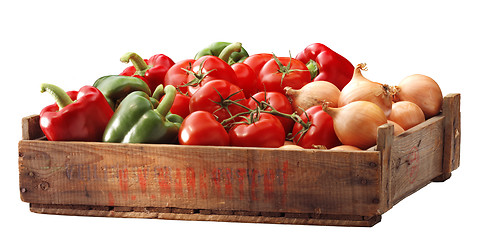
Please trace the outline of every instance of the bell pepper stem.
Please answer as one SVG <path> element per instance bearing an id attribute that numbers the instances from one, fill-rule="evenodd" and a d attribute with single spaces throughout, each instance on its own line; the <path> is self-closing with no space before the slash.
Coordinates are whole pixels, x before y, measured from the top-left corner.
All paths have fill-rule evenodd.
<path id="1" fill-rule="evenodd" d="M 166 116 L 170 110 L 173 104 L 175 97 L 176 93 L 176 89 L 175 87 L 171 85 L 167 85 L 164 89 L 165 95 L 155 110 L 162 116 Z"/>
<path id="2" fill-rule="evenodd" d="M 131 61 L 137 72 L 135 73 L 141 76 L 143 76 L 146 70 L 147 70 L 150 68 L 144 60 L 144 59 L 137 54 L 133 52 L 129 52 L 125 54 L 120 58 L 120 61 L 124 63 L 128 63 Z"/>
<path id="3" fill-rule="evenodd" d="M 158 100 L 160 100 L 163 95 L 164 97 L 164 88 L 162 84 L 161 84 L 157 86 L 152 95 L 152 97 Z"/>
<path id="4" fill-rule="evenodd" d="M 59 110 L 73 103 L 73 101 L 65 91 L 61 88 L 52 84 L 43 83 L 41 86 L 41 91 L 42 93 L 47 92 L 51 94 L 55 99 L 57 104 L 59 106 Z"/>
<path id="5" fill-rule="evenodd" d="M 223 60 L 223 61 L 228 62 L 231 54 L 234 52 L 240 52 L 242 49 L 242 45 L 240 42 L 236 42 L 229 45 L 222 50 L 218 57 Z"/>
<path id="6" fill-rule="evenodd" d="M 319 73 L 319 68 L 317 62 L 311 59 L 311 61 L 310 59 L 306 65 L 309 70 L 311 74 L 311 79 L 313 80 Z"/>

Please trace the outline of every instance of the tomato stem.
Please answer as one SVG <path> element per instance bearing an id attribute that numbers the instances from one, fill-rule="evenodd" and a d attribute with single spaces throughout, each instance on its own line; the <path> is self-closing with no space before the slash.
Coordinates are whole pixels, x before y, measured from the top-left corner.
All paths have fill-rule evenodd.
<path id="1" fill-rule="evenodd" d="M 284 65 L 278 58 L 274 53 L 272 53 L 272 57 L 279 67 L 277 73 L 281 73 L 281 80 L 280 85 L 282 86 L 284 79 L 286 76 L 286 75 L 296 71 L 310 71 L 307 69 L 308 70 L 300 69 L 291 69 L 291 63 L 293 59 L 291 53 L 291 51 L 289 51 L 290 56 L 289 57 L 289 61 L 287 65 L 285 67 Z"/>
<path id="2" fill-rule="evenodd" d="M 299 115 L 295 112 L 288 114 L 280 112 L 268 103 L 264 101 L 259 101 L 253 98 L 254 101 L 257 102 L 257 106 L 255 109 L 251 109 L 235 101 L 228 99 L 224 100 L 225 103 L 231 104 L 235 104 L 249 111 L 239 113 L 235 115 L 231 115 L 231 117 L 221 122 L 224 127 L 228 127 L 228 123 L 235 124 L 230 122 L 238 117 L 249 115 L 249 118 L 246 117 L 248 124 L 258 121 L 260 113 L 267 113 L 271 114 L 275 116 L 288 118 L 301 125 L 302 125 L 304 132 L 308 131 L 311 125 L 310 121 L 304 122 Z M 269 108 L 271 110 L 264 110 Z M 306 115 L 308 120 L 308 115 Z"/>
<path id="3" fill-rule="evenodd" d="M 189 69 L 181 68 L 186 72 L 194 76 L 194 79 L 190 81 L 189 82 L 179 86 L 177 87 L 185 87 L 192 86 L 194 87 L 200 85 L 200 84 L 205 77 L 210 73 L 216 70 L 217 69 L 213 69 L 203 73 L 203 70 L 206 59 L 204 59 L 201 63 L 197 72 L 194 72 L 191 65 L 189 65 Z"/>

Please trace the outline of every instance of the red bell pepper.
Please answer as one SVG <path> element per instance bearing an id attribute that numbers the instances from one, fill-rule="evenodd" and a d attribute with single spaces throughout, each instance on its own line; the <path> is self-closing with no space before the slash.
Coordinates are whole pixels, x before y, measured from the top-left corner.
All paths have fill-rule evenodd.
<path id="1" fill-rule="evenodd" d="M 57 86 L 50 84 L 42 84 L 41 89 L 42 93 L 46 91 L 52 94 L 56 100 L 56 103 L 43 108 L 40 114 L 40 127 L 49 141 L 101 141 L 105 129 L 109 121 L 113 114 L 113 111 L 104 96 L 97 88 L 90 86 L 85 86 L 80 89 L 75 98 L 75 92 L 66 92 Z"/>
<path id="2" fill-rule="evenodd" d="M 319 80 L 331 82 L 337 86 L 339 90 L 342 90 L 345 85 L 350 81 L 353 75 L 354 67 L 350 62 L 350 61 L 323 44 L 319 43 L 315 43 L 308 46 L 296 56 L 296 58 L 306 64 L 311 73 L 313 81 L 319 81 Z"/>
<path id="3" fill-rule="evenodd" d="M 140 78 L 145 82 L 146 82 L 152 93 L 159 84 L 163 84 L 164 77 L 169 69 L 175 64 L 174 61 L 167 56 L 163 54 L 157 54 L 148 59 L 142 59 L 137 53 L 130 52 L 123 55 L 120 60 L 123 62 L 127 63 L 131 61 L 133 65 L 126 68 L 120 75 L 128 76 L 132 76 Z"/>

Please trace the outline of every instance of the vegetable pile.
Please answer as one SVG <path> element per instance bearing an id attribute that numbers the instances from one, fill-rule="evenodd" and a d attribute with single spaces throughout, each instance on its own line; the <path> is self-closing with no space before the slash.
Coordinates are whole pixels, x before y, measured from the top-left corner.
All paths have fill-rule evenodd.
<path id="1" fill-rule="evenodd" d="M 377 127 L 392 122 L 396 135 L 438 114 L 441 110 L 443 98 L 439 85 L 431 78 L 420 73 L 406 77 L 396 87 L 366 79 L 361 73 L 367 69 L 365 64 L 352 65 L 348 60 L 323 44 L 315 43 L 308 46 L 295 57 L 278 57 L 271 53 L 248 54 L 240 43 L 216 42 L 195 54 L 193 59 L 186 59 L 176 62 L 163 54 L 158 54 L 146 59 L 133 52 L 125 53 L 120 60 L 125 63 L 131 63 L 119 74 L 100 77 L 90 86 L 84 86 L 78 91 L 66 91 L 52 84 L 42 84 L 41 91 L 51 93 L 57 102 L 44 108 L 40 114 L 40 127 L 49 141 L 77 141 L 225 146 L 301 149 L 363 150 L 376 145 Z"/>

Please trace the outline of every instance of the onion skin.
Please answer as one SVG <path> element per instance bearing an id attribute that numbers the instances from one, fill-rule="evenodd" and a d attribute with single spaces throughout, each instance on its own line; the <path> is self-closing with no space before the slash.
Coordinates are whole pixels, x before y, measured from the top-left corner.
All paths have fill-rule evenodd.
<path id="1" fill-rule="evenodd" d="M 371 102 L 365 101 L 356 101 L 339 108 L 324 107 L 324 111 L 332 117 L 334 121 L 334 130 L 341 143 L 345 145 L 351 145 L 363 149 L 367 149 L 375 145 L 377 140 L 377 130 L 379 126 L 387 123 L 387 119 L 383 111 L 379 106 Z"/>
<path id="2" fill-rule="evenodd" d="M 303 150 L 304 148 L 300 146 L 292 144 L 286 144 L 278 148 L 283 149 L 296 149 Z"/>
<path id="3" fill-rule="evenodd" d="M 394 136 L 398 136 L 399 135 L 405 131 L 400 125 L 395 122 L 391 121 L 392 120 L 387 120 L 387 123 L 392 123 L 394 126 Z"/>
<path id="4" fill-rule="evenodd" d="M 375 82 L 365 78 L 360 71 L 366 69 L 366 64 L 358 64 L 355 69 L 352 79 L 342 90 L 338 100 L 338 107 L 342 107 L 352 102 L 357 101 L 367 101 L 372 102 L 379 106 L 383 111 L 386 117 L 388 117 L 391 111 L 392 101 L 392 88 L 388 85 Z"/>
<path id="5" fill-rule="evenodd" d="M 396 123 L 405 130 L 407 130 L 425 121 L 425 116 L 423 112 L 420 107 L 416 104 L 408 101 L 400 101 L 393 104 L 391 113 L 388 117 L 388 119 Z"/>
<path id="6" fill-rule="evenodd" d="M 430 118 L 436 115 L 440 112 L 442 105 L 443 100 L 443 96 L 440 88 L 438 84 L 431 78 L 427 76 L 420 74 L 415 74 L 407 77 L 402 80 L 399 85 L 393 88 L 394 95 L 393 98 L 395 102 L 402 101 L 408 101 L 412 102 L 416 104 L 420 107 L 424 114 L 426 119 Z"/>
<path id="7" fill-rule="evenodd" d="M 278 148 L 285 149 L 304 149 L 304 148 L 295 144 L 291 141 L 286 141 L 285 140 L 284 145 L 283 145 Z"/>
<path id="8" fill-rule="evenodd" d="M 330 149 L 330 150 L 335 151 L 361 151 L 363 150 L 359 148 L 354 146 L 348 145 L 339 145 L 341 146 L 337 146 Z"/>
<path id="9" fill-rule="evenodd" d="M 307 84 L 300 89 L 297 90 L 290 87 L 285 87 L 284 90 L 286 95 L 291 103 L 294 111 L 301 115 L 304 111 L 313 106 L 326 104 L 327 102 L 328 106 L 336 108 L 338 105 L 338 99 L 340 94 L 340 90 L 333 84 L 329 82 L 325 81 L 314 81 Z"/>

